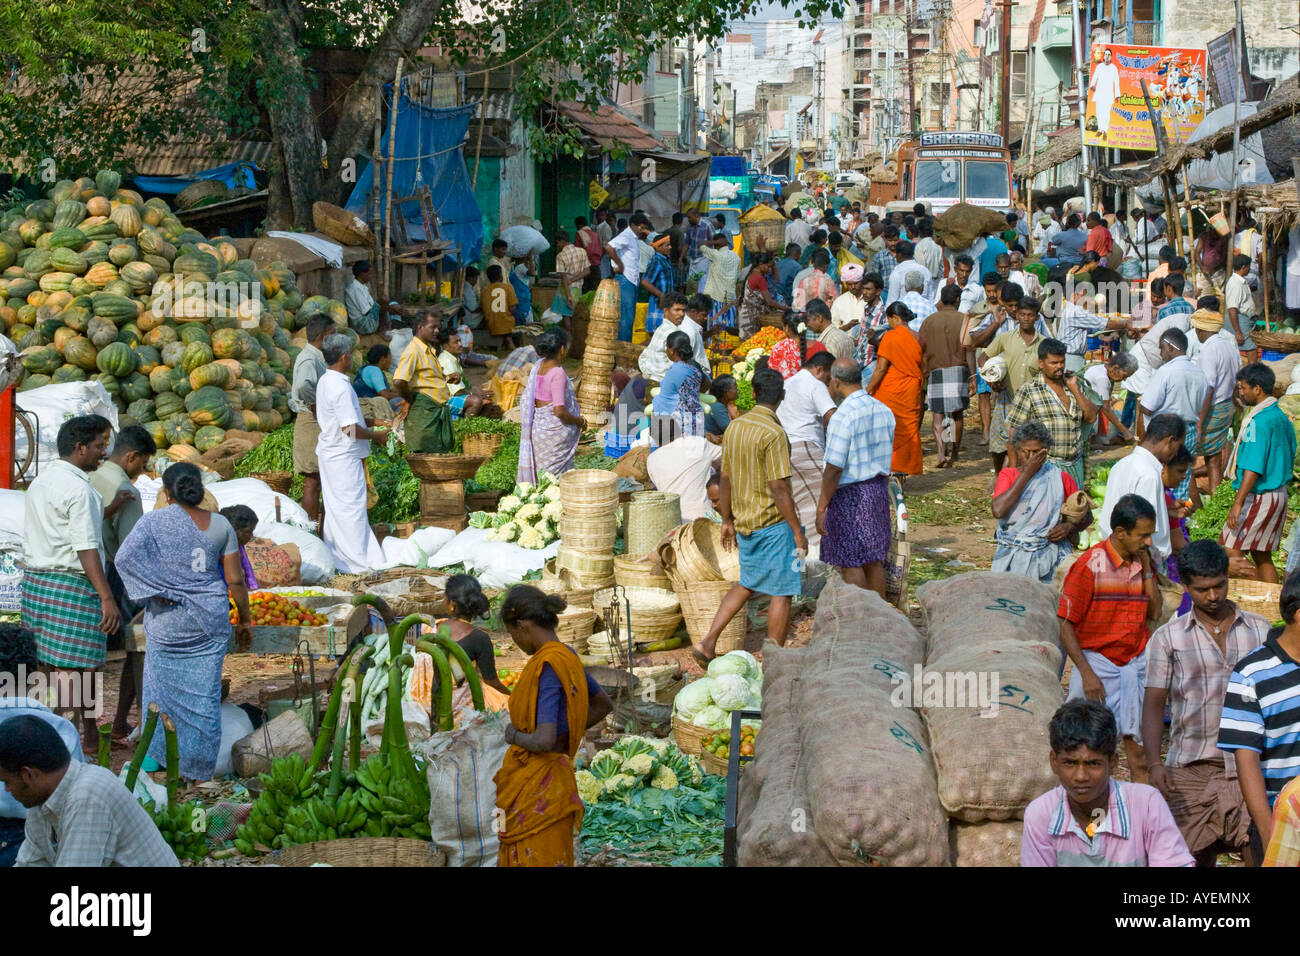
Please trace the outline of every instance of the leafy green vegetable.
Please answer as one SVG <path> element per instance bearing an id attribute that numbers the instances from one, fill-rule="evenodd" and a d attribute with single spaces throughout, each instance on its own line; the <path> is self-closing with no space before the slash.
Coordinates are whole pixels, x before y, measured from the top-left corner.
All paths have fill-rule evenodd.
<path id="1" fill-rule="evenodd" d="M 741 412 L 751 410 L 755 404 L 752 382 L 740 379 L 736 379 L 738 395 L 736 405 Z"/>
<path id="2" fill-rule="evenodd" d="M 575 460 L 575 469 L 585 469 L 612 470 L 617 463 L 617 459 L 608 457 L 601 453 L 591 453 L 577 456 Z"/>
<path id="3" fill-rule="evenodd" d="M 518 468 L 519 446 L 519 436 L 517 425 L 515 431 L 506 435 L 501 446 L 493 457 L 481 465 L 472 479 L 480 489 L 509 492 L 515 487 Z"/>
<path id="4" fill-rule="evenodd" d="M 1202 508 L 1193 514 L 1188 523 L 1188 540 L 1217 539 L 1235 500 L 1236 492 L 1229 481 L 1223 481 L 1216 488 L 1212 498 L 1202 498 Z"/>
<path id="5" fill-rule="evenodd" d="M 272 432 L 258 445 L 250 450 L 235 464 L 235 477 L 246 477 L 253 472 L 282 471 L 293 472 L 293 424 L 289 423 Z"/>
<path id="6" fill-rule="evenodd" d="M 373 448 L 368 466 L 379 499 L 374 508 L 370 510 L 370 520 L 378 525 L 414 521 L 419 515 L 419 496 L 420 482 L 412 473 L 405 459 L 405 447 L 399 444 L 396 455 L 390 455 L 386 449 Z"/>
<path id="7" fill-rule="evenodd" d="M 698 788 L 687 786 L 678 773 L 679 785 L 671 790 L 651 786 L 634 789 L 586 805 L 581 836 L 584 853 L 589 857 L 601 852 L 606 862 L 615 864 L 622 860 L 668 866 L 720 866 L 724 828 L 725 781 L 722 777 L 706 774 Z"/>

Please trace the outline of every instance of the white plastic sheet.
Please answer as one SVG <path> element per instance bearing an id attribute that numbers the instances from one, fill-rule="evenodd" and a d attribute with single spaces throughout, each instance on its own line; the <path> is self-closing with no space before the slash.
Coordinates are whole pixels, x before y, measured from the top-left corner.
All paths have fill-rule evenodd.
<path id="1" fill-rule="evenodd" d="M 69 419 L 84 415 L 97 414 L 107 418 L 115 433 L 119 426 L 117 409 L 103 385 L 96 381 L 82 381 L 47 385 L 19 393 L 15 397 L 15 406 L 36 417 L 39 428 L 37 439 L 37 468 L 41 469 L 59 457 L 57 450 L 57 434 L 63 423 Z M 25 429 L 16 429 L 15 440 L 16 460 L 22 462 L 27 454 L 27 440 Z"/>
<path id="2" fill-rule="evenodd" d="M 430 558 L 429 566 L 438 568 L 461 564 L 474 571 L 483 587 L 503 587 L 520 582 L 527 573 L 540 570 L 548 560 L 558 554 L 559 542 L 554 542 L 545 549 L 535 550 L 525 549 L 511 543 L 486 540 L 486 529 L 467 528 Z"/>

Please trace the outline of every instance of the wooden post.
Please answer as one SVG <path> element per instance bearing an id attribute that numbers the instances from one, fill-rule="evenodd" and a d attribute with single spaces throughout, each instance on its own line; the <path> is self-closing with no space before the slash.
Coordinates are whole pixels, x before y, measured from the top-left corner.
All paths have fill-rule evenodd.
<path id="1" fill-rule="evenodd" d="M 383 271 L 384 299 L 385 304 L 392 299 L 390 275 L 392 257 L 391 248 L 393 179 L 395 163 L 395 138 L 397 114 L 400 103 L 404 58 L 399 57 L 396 66 L 393 94 L 390 111 L 389 136 L 389 155 L 386 182 L 383 253 L 384 257 Z"/>
<path id="2" fill-rule="evenodd" d="M 381 257 L 379 221 L 380 217 L 380 177 L 383 171 L 382 157 L 382 121 L 384 105 L 382 90 L 382 81 L 376 80 L 376 110 L 373 131 L 372 163 L 373 173 L 369 201 L 372 232 L 372 268 L 382 268 Z"/>
<path id="3" fill-rule="evenodd" d="M 1271 331 L 1270 312 L 1270 300 L 1271 296 L 1269 267 L 1268 266 L 1268 232 L 1267 223 L 1269 217 L 1264 217 L 1259 223 L 1262 237 L 1261 260 L 1260 273 L 1264 307 L 1264 321 L 1266 331 Z"/>

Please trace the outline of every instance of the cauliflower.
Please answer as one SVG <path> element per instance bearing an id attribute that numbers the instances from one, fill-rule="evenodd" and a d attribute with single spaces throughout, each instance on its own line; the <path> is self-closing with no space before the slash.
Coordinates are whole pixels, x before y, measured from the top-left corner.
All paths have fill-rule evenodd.
<path id="1" fill-rule="evenodd" d="M 694 756 L 685 754 L 679 751 L 670 759 L 669 763 L 679 782 L 687 781 L 689 786 L 698 787 L 703 783 L 703 771 L 698 761 Z"/>
<path id="2" fill-rule="evenodd" d="M 580 770 L 575 773 L 575 778 L 579 794 L 584 803 L 596 803 L 604 792 L 604 787 L 601 781 L 588 770 Z"/>
<path id="3" fill-rule="evenodd" d="M 509 542 L 514 540 L 519 536 L 520 530 L 519 525 L 511 521 L 500 526 L 497 532 L 497 540 Z"/>
<path id="4" fill-rule="evenodd" d="M 544 489 L 543 493 L 548 502 L 552 502 L 557 503 L 561 501 L 561 492 L 558 484 L 552 484 Z"/>
<path id="5" fill-rule="evenodd" d="M 604 789 L 606 793 L 618 793 L 634 788 L 639 782 L 638 778 L 628 774 L 620 773 L 604 781 Z"/>
<path id="6" fill-rule="evenodd" d="M 493 529 L 498 529 L 511 521 L 511 515 L 502 512 L 492 515 L 490 524 Z"/>
<path id="7" fill-rule="evenodd" d="M 523 548 L 533 550 L 540 550 L 546 546 L 546 542 L 543 535 L 534 527 L 524 526 L 521 530 L 518 537 L 518 545 Z"/>
<path id="8" fill-rule="evenodd" d="M 514 519 L 519 522 L 525 522 L 531 524 L 541 513 L 541 509 L 535 504 L 529 503 L 525 503 L 514 513 Z"/>
<path id="9" fill-rule="evenodd" d="M 646 738 L 650 746 L 654 751 L 658 758 L 663 759 L 667 759 L 673 746 L 667 739 L 657 738 Z"/>
<path id="10" fill-rule="evenodd" d="M 521 498 L 513 494 L 503 496 L 498 503 L 497 514 L 511 515 L 521 507 Z"/>
<path id="11" fill-rule="evenodd" d="M 495 528 L 488 528 L 483 539 L 489 541 L 494 541 L 498 540 L 498 530 Z"/>
<path id="12" fill-rule="evenodd" d="M 756 362 L 758 358 L 762 357 L 766 354 L 764 349 L 760 347 L 761 348 L 753 348 L 746 353 L 746 362 L 752 367 Z"/>
<path id="13" fill-rule="evenodd" d="M 662 765 L 656 771 L 651 781 L 651 786 L 657 789 L 664 790 L 669 790 L 674 789 L 678 786 L 679 782 L 677 777 L 673 770 L 667 765 Z"/>
<path id="14" fill-rule="evenodd" d="M 513 493 L 521 501 L 526 498 L 532 493 L 534 486 L 532 483 L 517 483 Z"/>
<path id="15" fill-rule="evenodd" d="M 625 759 L 623 766 L 624 771 L 642 777 L 649 775 L 655 770 L 656 762 L 654 755 L 650 753 L 639 753 Z"/>
<path id="16" fill-rule="evenodd" d="M 548 488 L 558 483 L 559 477 L 549 471 L 547 472 L 543 472 L 539 477 L 539 483 L 542 488 Z"/>
<path id="17" fill-rule="evenodd" d="M 541 513 L 549 522 L 555 523 L 559 521 L 563 514 L 563 510 L 562 505 L 559 500 L 551 500 L 542 508 Z"/>
<path id="18" fill-rule="evenodd" d="M 608 779 L 616 775 L 621 768 L 622 760 L 619 754 L 611 750 L 606 750 L 598 754 L 591 764 L 591 772 L 599 779 Z"/>
<path id="19" fill-rule="evenodd" d="M 486 512 L 480 511 L 470 513 L 468 521 L 470 527 L 481 529 L 490 527 L 492 516 Z"/>

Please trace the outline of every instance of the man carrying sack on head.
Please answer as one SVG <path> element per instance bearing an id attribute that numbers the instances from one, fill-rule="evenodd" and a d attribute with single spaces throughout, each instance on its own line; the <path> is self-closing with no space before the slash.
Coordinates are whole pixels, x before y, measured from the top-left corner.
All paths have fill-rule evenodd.
<path id="1" fill-rule="evenodd" d="M 450 394 L 434 345 L 438 330 L 438 316 L 430 310 L 417 319 L 413 339 L 405 351 L 394 374 L 394 387 L 409 404 L 405 416 L 405 443 L 410 453 L 444 454 L 453 451 L 455 441 L 451 410 L 447 404 Z"/>

